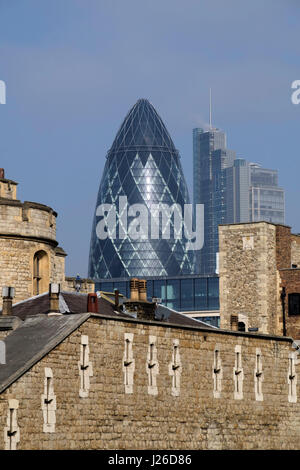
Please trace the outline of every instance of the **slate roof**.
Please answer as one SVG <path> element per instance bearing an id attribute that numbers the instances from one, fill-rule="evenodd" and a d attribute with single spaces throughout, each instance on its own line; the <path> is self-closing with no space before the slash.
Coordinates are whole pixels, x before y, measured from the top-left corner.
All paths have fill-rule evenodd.
<path id="1" fill-rule="evenodd" d="M 48 314 L 50 307 L 48 291 L 44 293 L 14 304 L 13 305 L 13 315 L 18 317 L 23 320 L 28 316 L 43 314 Z M 68 292 L 61 291 L 60 296 L 60 313 L 78 314 L 87 312 L 87 294 Z M 114 305 L 98 297 L 98 313 L 109 315 L 114 315 Z"/>
<path id="2" fill-rule="evenodd" d="M 114 304 L 103 298 L 98 298 L 98 314 L 87 312 L 87 294 L 63 292 L 60 295 L 60 310 L 65 313 L 59 316 L 48 316 L 49 306 L 49 294 L 45 293 L 17 303 L 13 307 L 13 316 L 0 316 L 0 329 L 12 330 L 4 340 L 6 351 L 6 364 L 0 364 L 0 393 L 8 387 L 66 338 L 91 316 L 107 318 L 113 320 L 127 320 L 139 323 L 154 323 L 161 326 L 190 327 L 197 329 L 214 330 L 216 329 L 200 321 L 195 320 L 161 305 L 158 306 L 158 311 L 166 320 L 153 319 L 145 320 L 134 319 L 132 314 L 126 314 L 115 310 Z"/>
<path id="3" fill-rule="evenodd" d="M 13 316 L 16 316 L 23 320 L 27 317 L 37 315 L 49 313 L 49 296 L 47 292 L 17 303 L 13 305 Z M 87 312 L 87 294 L 61 291 L 60 296 L 60 312 L 67 314 L 82 314 Z M 215 328 L 203 322 L 196 320 L 162 305 L 159 305 L 158 308 L 164 315 L 168 316 L 167 320 L 163 320 L 164 322 L 186 326 L 202 326 L 211 329 Z M 98 314 L 120 318 L 132 318 L 132 316 L 121 312 L 116 312 L 114 304 L 103 298 L 98 298 Z M 122 299 L 123 301 L 128 299 Z"/>
<path id="4" fill-rule="evenodd" d="M 21 325 L 9 334 L 4 340 L 6 349 L 6 364 L 0 364 L 0 393 L 4 390 L 22 375 L 37 362 L 48 353 L 89 318 L 90 314 L 86 313 L 81 315 L 64 315 L 60 316 L 36 315 L 32 317 L 28 317 Z"/>

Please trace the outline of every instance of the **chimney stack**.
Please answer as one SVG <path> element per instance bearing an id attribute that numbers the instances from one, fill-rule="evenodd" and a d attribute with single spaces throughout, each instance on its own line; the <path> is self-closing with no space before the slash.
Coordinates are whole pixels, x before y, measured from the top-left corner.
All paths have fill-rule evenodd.
<path id="1" fill-rule="evenodd" d="M 137 278 L 133 278 L 131 279 L 130 280 L 130 301 L 138 301 L 139 299 L 139 279 Z"/>
<path id="2" fill-rule="evenodd" d="M 139 300 L 143 301 L 147 301 L 147 281 L 143 279 L 141 280 L 139 280 Z"/>
<path id="3" fill-rule="evenodd" d="M 12 314 L 12 301 L 14 297 L 15 293 L 15 288 L 13 287 L 9 287 L 5 286 L 2 290 L 3 304 L 2 311 L 2 315 L 7 315 L 11 316 Z"/>
<path id="4" fill-rule="evenodd" d="M 49 299 L 50 307 L 48 315 L 53 315 L 51 316 L 58 315 L 63 315 L 60 313 L 59 306 L 59 305 L 60 284 L 56 283 L 50 283 L 49 286 Z"/>
<path id="5" fill-rule="evenodd" d="M 98 313 L 98 298 L 96 293 L 89 293 L 87 299 L 87 312 L 96 313 Z"/>
<path id="6" fill-rule="evenodd" d="M 155 318 L 156 304 L 153 302 L 147 302 L 147 281 L 144 279 L 132 278 L 130 281 L 130 298 L 124 305 L 127 311 L 135 313 L 137 318 L 149 320 L 154 320 Z"/>
<path id="7" fill-rule="evenodd" d="M 5 173 L 4 168 L 0 168 L 0 179 L 4 179 L 5 177 Z"/>

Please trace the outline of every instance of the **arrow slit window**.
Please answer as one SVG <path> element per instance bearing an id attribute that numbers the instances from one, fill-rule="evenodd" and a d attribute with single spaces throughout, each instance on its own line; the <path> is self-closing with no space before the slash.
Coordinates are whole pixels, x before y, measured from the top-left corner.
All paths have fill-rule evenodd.
<path id="1" fill-rule="evenodd" d="M 172 362 L 169 365 L 169 375 L 172 376 L 172 390 L 171 392 L 173 396 L 179 396 L 180 392 L 180 385 L 181 379 L 182 367 L 179 348 L 179 340 L 175 339 L 173 343 Z"/>
<path id="2" fill-rule="evenodd" d="M 78 366 L 80 377 L 80 383 L 79 396 L 83 398 L 88 397 L 89 392 L 90 388 L 90 379 L 93 375 L 93 371 L 89 356 L 90 352 L 89 347 L 89 340 L 87 335 L 81 335 L 80 354 L 80 361 L 78 362 Z"/>
<path id="3" fill-rule="evenodd" d="M 213 392 L 214 398 L 220 398 L 222 386 L 222 378 L 223 374 L 221 362 L 220 353 L 219 347 L 216 347 L 214 351 L 213 375 L 213 379 L 214 385 Z"/>
<path id="4" fill-rule="evenodd" d="M 43 432 L 47 433 L 51 433 L 55 432 L 56 414 L 56 397 L 54 393 L 53 378 L 52 368 L 45 368 L 44 389 L 44 393 L 41 398 L 42 403 L 43 419 L 44 420 L 43 427 Z"/>
<path id="5" fill-rule="evenodd" d="M 297 388 L 296 390 L 297 382 L 297 376 L 295 366 L 295 355 L 298 353 L 291 353 L 290 352 L 288 362 L 289 360 L 288 373 L 288 401 L 292 403 L 296 403 L 297 401 Z"/>
<path id="6" fill-rule="evenodd" d="M 242 362 L 241 347 L 242 346 L 238 345 L 235 348 L 235 365 L 233 369 L 234 389 L 234 398 L 237 399 L 242 399 L 243 397 L 243 373 Z"/>
<path id="7" fill-rule="evenodd" d="M 148 376 L 148 394 L 154 395 L 158 395 L 157 380 L 157 376 L 159 372 L 159 366 L 157 357 L 156 336 L 149 336 L 149 344 L 147 357 L 146 368 Z"/>
<path id="8" fill-rule="evenodd" d="M 18 400 L 10 399 L 9 401 L 9 405 L 7 417 L 6 427 L 4 428 L 4 432 L 5 450 L 16 450 L 18 442 L 20 441 L 20 432 L 17 421 L 17 411 L 19 404 Z"/>
<path id="9" fill-rule="evenodd" d="M 133 358 L 133 333 L 125 333 L 124 338 L 124 344 L 123 367 L 124 379 L 125 393 L 133 394 L 133 382 L 134 376 L 135 362 Z"/>
<path id="10" fill-rule="evenodd" d="M 263 379 L 262 363 L 261 350 L 257 348 L 256 351 L 255 369 L 254 374 L 254 375 L 255 397 L 257 401 L 263 401 L 262 385 Z"/>

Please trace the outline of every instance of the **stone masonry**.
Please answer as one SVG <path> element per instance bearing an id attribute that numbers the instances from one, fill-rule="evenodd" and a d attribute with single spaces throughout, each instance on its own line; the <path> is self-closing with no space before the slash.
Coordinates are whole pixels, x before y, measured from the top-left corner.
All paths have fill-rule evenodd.
<path id="1" fill-rule="evenodd" d="M 293 293 L 300 293 L 300 236 L 291 234 L 291 227 L 263 222 L 225 225 L 219 226 L 220 260 L 220 308 L 221 328 L 236 328 L 237 322 L 244 322 L 246 329 L 257 328 L 259 332 L 280 335 L 284 333 L 282 301 L 281 297 L 283 286 L 286 290 L 285 311 L 286 335 L 290 335 L 295 339 L 300 339 L 300 316 L 290 316 L 288 310 L 288 294 Z"/>
<path id="2" fill-rule="evenodd" d="M 36 253 L 43 253 L 45 260 L 43 269 L 40 293 L 45 292 L 51 282 L 62 284 L 60 289 L 74 290 L 73 283 L 65 278 L 65 260 L 66 254 L 63 249 L 59 247 L 56 238 L 56 221 L 57 213 L 46 205 L 26 201 L 22 202 L 17 199 L 17 182 L 0 177 L 0 294 L 3 286 L 11 286 L 15 288 L 15 294 L 14 303 L 35 295 L 34 284 L 34 257 Z M 90 282 L 83 284 L 83 288 L 94 290 L 94 285 Z M 2 299 L 0 295 L 0 309 L 2 304 Z"/>
<path id="3" fill-rule="evenodd" d="M 4 450 L 9 400 L 18 400 L 16 424 L 20 432 L 17 449 L 296 449 L 300 446 L 300 406 L 295 395 L 289 402 L 289 358 L 292 350 L 291 339 L 245 333 L 207 330 L 195 327 L 181 327 L 131 319 L 122 320 L 105 318 L 92 314 L 84 323 L 3 392 L 0 397 L 0 446 Z M 80 373 L 78 369 L 82 335 L 88 336 L 89 348 L 89 362 L 93 368 L 88 396 L 80 397 Z M 133 335 L 133 358 L 135 362 L 132 393 L 125 393 L 123 367 L 125 334 Z M 45 393 L 45 371 L 53 375 L 51 388 L 55 401 L 52 431 L 45 432 L 42 398 Z M 157 394 L 149 394 L 149 380 L 146 369 L 150 335 L 156 338 L 157 357 L 159 372 L 156 378 Z M 172 360 L 174 340 L 178 343 L 181 365 L 180 391 L 177 395 L 172 394 L 172 378 L 168 367 Z M 243 376 L 243 394 L 235 395 L 233 371 L 236 363 L 236 351 L 240 351 L 239 366 Z M 216 398 L 214 392 L 214 357 L 216 344 L 219 352 L 219 366 L 222 370 L 220 391 Z M 261 396 L 257 400 L 255 374 L 258 349 L 263 377 Z M 300 371 L 296 365 L 296 375 Z M 297 385 L 296 394 L 300 391 Z"/>

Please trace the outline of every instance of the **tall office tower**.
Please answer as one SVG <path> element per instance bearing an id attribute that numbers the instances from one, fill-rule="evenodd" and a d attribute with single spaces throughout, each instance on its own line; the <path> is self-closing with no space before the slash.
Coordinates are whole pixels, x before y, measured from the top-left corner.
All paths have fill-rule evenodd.
<path id="1" fill-rule="evenodd" d="M 250 187 L 249 210 L 249 221 L 268 221 L 274 223 L 285 224 L 285 210 L 284 189 L 278 186 L 278 174 L 277 170 L 266 169 L 257 164 L 251 163 L 250 166 Z"/>
<path id="2" fill-rule="evenodd" d="M 193 152 L 194 204 L 204 204 L 204 244 L 202 249 L 197 252 L 197 272 L 204 274 L 211 274 L 215 273 L 216 267 L 216 254 L 218 251 L 218 225 L 225 222 L 225 212 L 226 208 L 225 197 L 225 183 L 223 170 L 232 165 L 235 157 L 235 152 L 226 149 L 226 137 L 225 133 L 217 129 L 213 128 L 206 132 L 199 128 L 193 129 Z"/>
<path id="3" fill-rule="evenodd" d="M 233 165 L 225 169 L 224 176 L 226 191 L 225 189 L 226 209 L 226 214 L 224 219 L 224 223 L 241 223 L 250 221 L 249 214 L 249 201 L 250 179 L 250 168 L 249 164 L 246 160 L 239 158 L 234 161 Z"/>
<path id="4" fill-rule="evenodd" d="M 183 173 L 179 155 L 164 124 L 154 108 L 147 99 L 139 99 L 125 118 L 108 153 L 99 189 L 92 229 L 89 263 L 89 276 L 94 279 L 105 279 L 136 276 L 177 276 L 195 273 L 195 252 L 186 249 L 186 241 L 183 233 L 181 238 L 175 237 L 175 215 L 170 212 L 170 208 L 174 205 L 176 214 L 183 214 L 185 204 L 189 203 L 188 190 Z M 98 236 L 97 228 L 103 214 L 98 212 L 97 208 L 107 203 L 107 218 L 112 217 L 116 222 L 116 231 Z M 146 237 L 137 235 L 135 228 L 135 220 L 128 208 L 135 204 L 142 204 L 148 215 L 143 220 L 144 226 L 138 228 L 144 232 L 148 226 Z M 157 233 L 152 236 L 152 205 L 161 204 L 161 212 L 157 212 L 154 222 L 159 226 Z M 127 202 L 120 207 L 120 197 Z M 167 224 L 170 228 L 170 236 L 166 228 Z M 131 237 L 130 226 L 134 229 Z M 161 229 L 164 222 L 164 230 Z"/>

